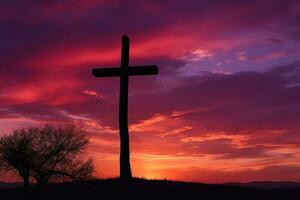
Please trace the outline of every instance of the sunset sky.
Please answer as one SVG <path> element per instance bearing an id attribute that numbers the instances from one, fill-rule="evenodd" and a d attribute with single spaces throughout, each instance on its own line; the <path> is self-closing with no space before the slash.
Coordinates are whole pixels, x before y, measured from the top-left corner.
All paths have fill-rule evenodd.
<path id="1" fill-rule="evenodd" d="M 232 181 L 239 181 L 243 182 L 261 180 L 282 181 L 300 181 L 300 0 L 256 0 L 252 1 L 234 0 L 134 0 L 0 0 L 0 135 L 9 134 L 14 129 L 33 126 L 40 126 L 46 123 L 71 122 L 77 123 L 85 127 L 91 137 L 89 146 L 86 153 L 94 159 L 97 171 L 97 177 L 116 177 L 119 173 L 119 145 L 118 124 L 119 78 L 94 78 L 90 71 L 96 67 L 119 67 L 121 36 L 126 33 L 131 39 L 130 65 L 157 64 L 161 73 L 156 76 L 129 77 L 129 117 L 132 172 L 134 176 L 139 177 L 217 183 Z M 0 180 L 13 181 L 3 174 Z"/>

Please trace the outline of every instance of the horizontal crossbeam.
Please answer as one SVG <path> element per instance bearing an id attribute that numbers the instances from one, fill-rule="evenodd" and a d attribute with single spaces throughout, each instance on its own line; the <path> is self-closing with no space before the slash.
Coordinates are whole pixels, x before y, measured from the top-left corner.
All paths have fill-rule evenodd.
<path id="1" fill-rule="evenodd" d="M 154 75 L 158 74 L 158 67 L 155 65 L 152 65 L 148 66 L 131 66 L 127 68 L 127 72 L 128 76 L 148 75 Z M 96 77 L 113 77 L 120 76 L 121 74 L 121 68 L 95 68 L 97 69 L 93 69 L 92 74 Z"/>

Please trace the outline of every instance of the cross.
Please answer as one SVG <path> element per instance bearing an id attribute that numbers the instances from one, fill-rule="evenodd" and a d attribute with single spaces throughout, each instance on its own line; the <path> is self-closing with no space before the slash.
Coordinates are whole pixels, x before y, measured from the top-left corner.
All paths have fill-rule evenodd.
<path id="1" fill-rule="evenodd" d="M 130 149 L 129 144 L 128 121 L 128 76 L 147 75 L 154 75 L 158 74 L 158 68 L 156 65 L 144 66 L 129 66 L 129 44 L 130 42 L 127 36 L 123 35 L 122 37 L 121 60 L 121 64 L 120 68 L 99 68 L 93 69 L 92 74 L 96 77 L 116 77 L 116 76 L 120 77 L 120 85 L 119 118 L 119 122 L 120 144 L 120 178 L 124 180 L 131 180 L 132 176 L 130 164 Z"/>

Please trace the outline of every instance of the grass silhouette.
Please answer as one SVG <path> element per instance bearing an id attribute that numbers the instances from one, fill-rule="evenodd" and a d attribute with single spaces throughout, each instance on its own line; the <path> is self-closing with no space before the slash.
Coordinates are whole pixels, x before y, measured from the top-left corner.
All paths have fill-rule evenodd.
<path id="1" fill-rule="evenodd" d="M 260 189 L 248 187 L 231 186 L 212 184 L 193 183 L 162 180 L 150 180 L 133 178 L 132 181 L 128 182 L 117 179 L 95 180 L 79 182 L 50 184 L 43 187 L 33 186 L 26 191 L 21 188 L 7 189 L 0 190 L 0 199 L 11 200 L 18 200 L 51 199 L 62 200 L 71 199 L 75 200 L 90 199 L 165 199 L 184 199 L 221 200 L 226 199 L 230 200 L 239 199 L 247 200 L 254 199 L 256 200 L 261 199 L 277 199 L 297 199 L 300 195 L 300 189 Z"/>

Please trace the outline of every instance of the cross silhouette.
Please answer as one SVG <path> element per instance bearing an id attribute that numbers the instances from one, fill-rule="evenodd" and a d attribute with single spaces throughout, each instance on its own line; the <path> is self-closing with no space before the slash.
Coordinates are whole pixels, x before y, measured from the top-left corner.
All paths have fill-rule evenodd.
<path id="1" fill-rule="evenodd" d="M 96 77 L 116 77 L 116 76 L 120 77 L 120 91 L 119 114 L 119 121 L 120 143 L 120 178 L 124 180 L 131 180 L 132 176 L 130 164 L 130 149 L 129 145 L 128 122 L 128 76 L 145 75 L 154 75 L 158 74 L 158 68 L 156 65 L 144 66 L 129 66 L 129 44 L 130 42 L 127 36 L 123 35 L 122 37 L 121 60 L 121 64 L 120 68 L 99 68 L 93 69 L 92 74 Z"/>

